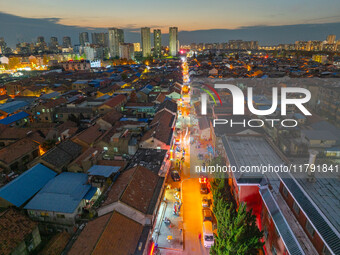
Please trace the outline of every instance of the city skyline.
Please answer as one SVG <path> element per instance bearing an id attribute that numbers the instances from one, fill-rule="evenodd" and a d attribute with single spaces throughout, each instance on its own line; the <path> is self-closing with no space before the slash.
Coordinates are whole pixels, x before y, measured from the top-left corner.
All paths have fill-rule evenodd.
<path id="1" fill-rule="evenodd" d="M 192 42 L 201 42 L 205 43 L 220 42 L 237 39 L 246 40 L 258 40 L 260 44 L 273 45 L 280 43 L 294 43 L 295 41 L 322 40 L 329 34 L 335 34 L 339 39 L 340 35 L 340 22 L 326 23 L 317 23 L 311 24 L 279 25 L 271 24 L 270 26 L 266 25 L 257 25 L 253 24 L 235 29 L 205 29 L 203 25 L 199 30 L 187 31 L 185 25 L 179 27 L 178 36 L 181 44 L 188 44 Z M 59 24 L 59 18 L 25 18 L 0 12 L 0 23 L 1 37 L 4 37 L 9 46 L 14 47 L 17 42 L 34 42 L 38 36 L 43 36 L 47 38 L 54 36 L 60 39 L 65 36 L 70 36 L 73 42 L 78 42 L 79 33 L 84 32 L 92 33 L 107 32 L 109 24 L 105 27 L 99 28 L 72 26 Z M 146 26 L 143 24 L 139 27 L 125 27 L 117 24 L 113 26 L 124 30 L 126 42 L 140 42 L 140 28 Z M 147 26 L 152 29 L 161 29 L 163 37 L 163 43 L 168 42 L 168 27 L 177 26 L 169 21 L 168 25 L 164 28 L 159 28 L 159 26 Z M 328 18 L 323 21 L 330 21 Z"/>

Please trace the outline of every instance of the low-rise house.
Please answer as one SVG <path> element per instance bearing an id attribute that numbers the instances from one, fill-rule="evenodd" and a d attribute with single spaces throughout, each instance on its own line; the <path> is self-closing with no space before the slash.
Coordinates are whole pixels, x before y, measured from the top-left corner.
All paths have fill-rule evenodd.
<path id="1" fill-rule="evenodd" d="M 26 112 L 22 111 L 5 118 L 4 118 L 0 120 L 0 124 L 10 126 L 23 126 L 30 122 L 30 115 Z"/>
<path id="2" fill-rule="evenodd" d="M 103 138 L 96 143 L 96 146 L 102 148 L 106 156 L 110 158 L 114 158 L 116 156 L 130 155 L 134 155 L 138 147 L 138 144 L 137 137 L 135 136 L 127 129 L 120 131 L 118 131 L 114 128 L 107 132 L 107 133 Z"/>
<path id="3" fill-rule="evenodd" d="M 26 254 L 30 254 L 38 247 L 41 242 L 41 238 L 37 223 L 28 218 L 27 216 L 12 208 L 0 213 L 0 251 L 2 255 Z"/>
<path id="4" fill-rule="evenodd" d="M 105 114 L 108 112 L 113 110 L 120 111 L 122 106 L 127 102 L 127 97 L 124 95 L 118 95 L 108 100 L 101 105 L 97 108 L 99 113 L 101 114 Z"/>
<path id="5" fill-rule="evenodd" d="M 130 116 L 131 115 L 135 116 L 138 118 L 145 118 L 154 116 L 156 111 L 156 107 L 155 107 L 154 103 L 138 103 L 128 102 L 124 107 L 124 108 Z"/>
<path id="6" fill-rule="evenodd" d="M 171 92 L 162 92 L 158 94 L 154 102 L 157 104 L 159 104 L 163 103 L 166 99 L 166 96 Z"/>
<path id="7" fill-rule="evenodd" d="M 166 96 L 167 97 L 171 99 L 172 100 L 176 101 L 180 99 L 181 99 L 181 94 L 176 92 L 177 91 L 175 91 L 171 93 Z"/>
<path id="8" fill-rule="evenodd" d="M 89 81 L 87 80 L 78 80 L 72 83 L 72 90 L 76 90 L 81 91 L 86 88 L 89 87 Z"/>
<path id="9" fill-rule="evenodd" d="M 0 116 L 7 117 L 13 114 L 19 112 L 17 111 L 22 110 L 26 108 L 26 107 L 30 104 L 24 101 L 11 101 L 0 105 Z"/>
<path id="10" fill-rule="evenodd" d="M 139 145 L 140 148 L 161 149 L 169 150 L 172 143 L 173 133 L 173 128 L 175 127 L 176 119 L 176 115 L 169 111 L 165 108 L 161 108 L 163 109 L 157 113 L 152 121 L 149 126 L 150 129 L 144 134 Z"/>
<path id="11" fill-rule="evenodd" d="M 12 127 L 0 124 L 0 148 L 7 146 L 12 143 L 17 141 L 27 136 L 27 133 L 30 131 L 27 131 L 27 129 L 15 127 Z"/>
<path id="12" fill-rule="evenodd" d="M 177 114 L 177 103 L 169 99 L 167 99 L 160 104 L 157 110 L 157 113 L 159 113 L 163 111 L 167 111 L 172 114 L 175 115 Z"/>
<path id="13" fill-rule="evenodd" d="M 96 122 L 100 127 L 100 128 L 104 130 L 108 130 L 111 129 L 116 122 L 124 116 L 120 113 L 114 110 L 113 110 L 109 112 L 108 112 L 104 115 L 96 120 Z"/>
<path id="14" fill-rule="evenodd" d="M 70 140 L 66 140 L 50 150 L 33 162 L 32 163 L 32 164 L 41 163 L 44 165 L 57 172 L 61 172 L 67 170 L 67 166 L 80 155 L 82 151 L 82 147 L 79 145 L 75 143 Z"/>
<path id="15" fill-rule="evenodd" d="M 307 143 L 309 148 L 316 148 L 314 149 L 321 148 L 326 148 L 331 147 L 335 145 L 338 138 L 331 133 L 326 131 L 320 130 L 301 130 L 301 138 Z"/>
<path id="16" fill-rule="evenodd" d="M 74 120 L 87 119 L 92 119 L 97 114 L 96 110 L 90 107 L 59 107 L 55 109 L 55 121 L 58 122 L 65 122 L 69 120 Z"/>
<path id="17" fill-rule="evenodd" d="M 116 211 L 137 222 L 144 226 L 145 225 L 152 225 L 155 217 L 155 208 L 158 208 L 158 204 L 164 180 L 164 178 L 160 177 L 155 173 L 148 169 L 142 166 L 136 166 L 125 171 L 121 174 L 119 176 L 107 195 L 107 199 L 98 210 L 98 215 L 101 216 L 110 212 Z"/>
<path id="18" fill-rule="evenodd" d="M 88 170 L 89 182 L 92 186 L 102 189 L 105 185 L 109 185 L 118 177 L 119 173 L 119 171 L 121 167 L 117 166 L 96 165 L 94 165 Z"/>
<path id="19" fill-rule="evenodd" d="M 71 238 L 71 235 L 68 233 L 64 231 L 62 232 L 60 232 L 53 236 L 44 247 L 42 251 L 40 251 L 39 255 L 57 255 L 62 254 L 65 248 L 69 242 Z"/>
<path id="20" fill-rule="evenodd" d="M 105 134 L 105 130 L 102 130 L 100 126 L 97 124 L 93 126 L 92 126 L 81 132 L 73 137 L 72 136 L 72 141 L 82 146 L 83 150 L 84 151 L 90 147 L 92 147 L 97 140 Z"/>
<path id="21" fill-rule="evenodd" d="M 42 86 L 30 86 L 24 89 L 24 90 L 20 92 L 20 95 L 25 96 L 31 96 L 40 97 L 41 93 L 44 91 L 44 87 Z"/>
<path id="22" fill-rule="evenodd" d="M 68 171 L 73 172 L 86 173 L 93 165 L 97 164 L 98 159 L 100 159 L 102 150 L 97 148 L 90 147 L 85 151 L 78 157 L 67 166 Z"/>
<path id="23" fill-rule="evenodd" d="M 53 122 L 56 120 L 55 115 L 56 109 L 66 104 L 67 100 L 65 98 L 61 97 L 57 99 L 51 99 L 46 102 L 41 104 L 36 107 L 35 107 L 34 111 L 36 118 L 39 122 Z"/>
<path id="24" fill-rule="evenodd" d="M 24 138 L 17 141 L 5 147 L 0 150 L 0 167 L 1 167 L 8 171 L 22 171 L 27 169 L 27 164 L 37 157 L 39 156 L 39 144 L 31 139 L 29 138 Z"/>
<path id="25" fill-rule="evenodd" d="M 0 208 L 6 208 L 10 206 L 22 207 L 28 201 L 42 188 L 52 179 L 58 174 L 46 167 L 41 164 L 38 164 L 33 167 L 17 177 L 13 180 L 4 186 L 0 188 Z"/>
<path id="26" fill-rule="evenodd" d="M 33 198 L 24 208 L 27 210 L 29 217 L 35 220 L 46 224 L 47 229 L 51 228 L 56 229 L 69 231 L 73 229 L 73 227 L 83 211 L 83 209 L 93 197 L 98 189 L 88 184 L 88 178 L 86 174 L 65 172 L 60 174 L 48 182 Z"/>
<path id="27" fill-rule="evenodd" d="M 71 255 L 79 255 L 77 254 L 88 255 L 115 254 L 115 255 L 138 254 L 143 254 L 143 252 L 147 246 L 148 240 L 148 234 L 150 230 L 150 227 L 143 227 L 143 225 L 131 219 L 116 211 L 113 212 L 100 217 L 88 223 L 75 242 L 68 254 Z"/>

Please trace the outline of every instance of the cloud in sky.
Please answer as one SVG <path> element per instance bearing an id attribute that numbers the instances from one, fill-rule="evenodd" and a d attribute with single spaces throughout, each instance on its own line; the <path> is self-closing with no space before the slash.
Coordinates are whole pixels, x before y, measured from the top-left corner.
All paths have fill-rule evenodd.
<path id="1" fill-rule="evenodd" d="M 229 40 L 239 39 L 246 40 L 257 40 L 263 45 L 269 45 L 281 43 L 293 43 L 298 40 L 325 40 L 328 34 L 336 34 L 338 39 L 340 36 L 340 22 L 336 23 L 327 23 L 305 24 L 274 26 L 263 25 L 253 26 L 245 26 L 235 29 L 212 29 L 188 31 L 183 31 L 179 26 L 179 39 L 181 44 L 188 44 L 192 42 L 225 42 Z M 73 44 L 78 44 L 78 36 L 80 32 L 106 32 L 107 28 L 100 28 L 73 26 L 60 24 L 60 18 L 27 18 L 0 12 L 0 37 L 4 37 L 7 43 L 13 47 L 16 43 L 25 41 L 32 42 L 36 40 L 37 36 L 44 36 L 47 42 L 51 36 L 57 36 L 61 42 L 63 36 L 71 36 Z M 134 23 L 126 23 L 128 24 L 120 28 L 124 29 L 126 42 L 140 42 L 139 25 Z M 164 34 L 162 41 L 165 46 L 168 42 L 168 35 Z M 153 25 L 152 29 L 161 27 L 158 25 Z"/>

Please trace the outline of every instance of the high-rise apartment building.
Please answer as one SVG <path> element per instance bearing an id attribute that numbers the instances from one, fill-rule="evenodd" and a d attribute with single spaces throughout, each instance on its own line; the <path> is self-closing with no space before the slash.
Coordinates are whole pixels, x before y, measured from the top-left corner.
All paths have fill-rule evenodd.
<path id="1" fill-rule="evenodd" d="M 79 34 L 79 42 L 81 46 L 85 46 L 86 43 L 89 43 L 89 37 L 88 32 L 83 32 Z"/>
<path id="2" fill-rule="evenodd" d="M 93 44 L 103 47 L 108 47 L 108 33 L 93 33 L 91 34 L 92 40 L 92 44 Z"/>
<path id="3" fill-rule="evenodd" d="M 37 36 L 37 44 L 43 44 L 45 41 L 43 36 L 39 36 L 38 38 Z"/>
<path id="4" fill-rule="evenodd" d="M 124 43 L 124 32 L 122 29 L 114 28 L 109 28 L 108 32 L 109 38 L 109 45 L 110 57 L 115 58 L 115 57 L 119 57 L 119 45 L 122 43 Z"/>
<path id="5" fill-rule="evenodd" d="M 50 46 L 54 47 L 58 46 L 58 38 L 56 37 L 51 37 L 50 40 Z"/>
<path id="6" fill-rule="evenodd" d="M 140 52 L 141 50 L 141 48 L 140 43 L 133 43 L 134 47 L 134 51 L 136 52 Z"/>
<path id="7" fill-rule="evenodd" d="M 327 43 L 330 44 L 334 44 L 336 39 L 336 35 L 332 34 L 330 35 L 328 35 L 327 38 Z"/>
<path id="8" fill-rule="evenodd" d="M 141 29 L 141 34 L 142 52 L 142 56 L 145 57 L 149 57 L 151 54 L 151 43 L 150 32 L 150 28 L 146 27 L 142 28 Z"/>
<path id="9" fill-rule="evenodd" d="M 72 46 L 71 42 L 71 38 L 67 36 L 66 36 L 64 37 L 63 38 L 63 46 L 62 44 L 63 48 L 71 48 Z"/>
<path id="10" fill-rule="evenodd" d="M 159 29 L 155 29 L 154 32 L 154 55 L 157 59 L 158 58 L 161 56 L 162 45 L 161 40 L 161 30 Z"/>
<path id="11" fill-rule="evenodd" d="M 178 52 L 179 49 L 178 48 L 179 43 L 178 42 L 178 28 L 176 27 L 170 27 L 169 30 L 169 54 L 172 56 L 176 56 Z"/>
<path id="12" fill-rule="evenodd" d="M 119 47 L 119 54 L 121 59 L 133 60 L 135 58 L 134 55 L 134 45 L 131 43 L 121 43 Z"/>
<path id="13" fill-rule="evenodd" d="M 3 37 L 1 37 L 0 40 L 0 51 L 2 55 L 4 53 L 7 46 L 5 41 Z"/>

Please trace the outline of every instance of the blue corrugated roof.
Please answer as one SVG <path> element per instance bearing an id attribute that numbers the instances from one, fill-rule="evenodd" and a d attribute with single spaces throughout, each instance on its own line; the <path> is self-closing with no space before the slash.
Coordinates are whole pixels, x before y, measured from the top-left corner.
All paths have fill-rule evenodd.
<path id="1" fill-rule="evenodd" d="M 117 173 L 119 171 L 120 167 L 113 166 L 95 165 L 88 170 L 88 174 L 91 175 L 101 176 L 106 177 L 106 178 L 110 176 L 114 173 Z"/>
<path id="2" fill-rule="evenodd" d="M 46 94 L 43 95 L 39 98 L 45 99 L 49 99 L 60 96 L 60 93 L 56 91 L 54 92 L 53 92 Z"/>
<path id="3" fill-rule="evenodd" d="M 22 108 L 28 105 L 28 103 L 23 101 L 14 101 L 0 105 L 0 110 L 4 111 L 5 112 L 10 114 L 15 112 L 21 108 Z"/>
<path id="4" fill-rule="evenodd" d="M 97 188 L 96 187 L 92 187 L 85 196 L 84 199 L 87 200 L 91 200 L 97 191 Z"/>
<path id="5" fill-rule="evenodd" d="M 33 167 L 22 174 L 12 181 L 1 188 L 0 189 L 0 197 L 6 200 L 16 206 L 20 207 L 32 197 L 41 189 L 52 179 L 57 175 L 55 172 L 41 164 L 38 164 Z"/>
<path id="6" fill-rule="evenodd" d="M 25 118 L 29 116 L 29 114 L 25 112 L 19 112 L 19 113 L 12 115 L 6 118 L 0 120 L 0 124 L 8 125 L 17 121 Z"/>
<path id="7" fill-rule="evenodd" d="M 90 184 L 86 184 L 88 179 L 87 174 L 79 173 L 64 172 L 57 176 L 53 179 L 48 182 L 44 187 L 25 207 L 25 209 L 33 210 L 37 210 L 67 213 L 73 213 L 77 208 L 82 200 L 92 187 Z"/>

